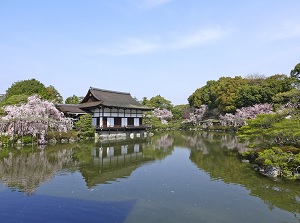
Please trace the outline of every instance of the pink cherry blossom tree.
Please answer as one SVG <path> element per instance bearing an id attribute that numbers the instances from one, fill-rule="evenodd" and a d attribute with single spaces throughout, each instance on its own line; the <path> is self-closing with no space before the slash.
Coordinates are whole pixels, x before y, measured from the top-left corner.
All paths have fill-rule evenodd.
<path id="1" fill-rule="evenodd" d="M 46 136 L 48 131 L 51 130 L 62 132 L 66 132 L 73 128 L 73 123 L 71 119 L 64 116 L 52 103 L 47 101 L 41 100 L 38 96 L 34 95 L 29 97 L 27 103 L 19 106 L 6 106 L 3 108 L 6 113 L 6 116 L 0 118 L 0 133 L 10 134 L 13 138 L 14 133 L 20 136 L 26 135 L 30 135 L 34 137 L 38 136 L 38 144 L 46 144 Z"/>
<path id="2" fill-rule="evenodd" d="M 153 115 L 158 118 L 161 122 L 163 124 L 167 124 L 170 119 L 172 119 L 173 115 L 172 112 L 164 108 L 163 109 L 155 108 L 153 112 Z"/>
<path id="3" fill-rule="evenodd" d="M 196 125 L 202 120 L 204 115 L 207 110 L 208 106 L 206 105 L 202 105 L 198 108 L 194 109 L 194 111 L 189 114 L 189 118 L 184 120 L 183 123 L 190 123 L 194 125 Z"/>
<path id="4" fill-rule="evenodd" d="M 267 103 L 263 104 L 256 104 L 252 106 L 246 107 L 240 108 L 242 109 L 237 109 L 235 114 L 226 113 L 224 116 L 220 115 L 220 121 L 223 126 L 234 126 L 234 127 L 247 125 L 246 120 L 249 119 L 255 119 L 258 114 L 269 114 L 273 113 L 273 106 L 270 104 Z"/>

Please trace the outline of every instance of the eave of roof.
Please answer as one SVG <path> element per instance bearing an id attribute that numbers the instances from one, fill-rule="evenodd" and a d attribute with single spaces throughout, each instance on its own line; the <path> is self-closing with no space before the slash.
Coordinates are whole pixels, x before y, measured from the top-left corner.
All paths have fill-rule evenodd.
<path id="1" fill-rule="evenodd" d="M 81 108 L 87 108 L 96 107 L 100 105 L 101 105 L 101 101 L 97 101 L 95 102 L 90 102 L 82 103 L 78 105 L 80 109 Z"/>
<path id="2" fill-rule="evenodd" d="M 79 104 L 56 104 L 56 108 L 62 112 L 64 113 L 71 114 L 86 114 L 86 112 L 80 109 L 78 105 Z"/>

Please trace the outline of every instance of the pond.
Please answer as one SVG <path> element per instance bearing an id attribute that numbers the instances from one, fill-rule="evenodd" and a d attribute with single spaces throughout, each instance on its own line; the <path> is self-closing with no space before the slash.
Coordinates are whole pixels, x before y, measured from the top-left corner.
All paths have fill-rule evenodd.
<path id="1" fill-rule="evenodd" d="M 237 156 L 238 150 L 243 148 L 243 144 L 239 142 L 235 135 L 201 132 L 186 133 L 182 132 L 161 133 L 142 140 L 127 140 L 122 142 L 66 144 L 43 148 L 0 149 L 0 216 L 2 222 L 244 222 L 300 222 L 300 181 L 295 181 L 272 180 L 254 172 L 247 163 L 242 163 Z"/>

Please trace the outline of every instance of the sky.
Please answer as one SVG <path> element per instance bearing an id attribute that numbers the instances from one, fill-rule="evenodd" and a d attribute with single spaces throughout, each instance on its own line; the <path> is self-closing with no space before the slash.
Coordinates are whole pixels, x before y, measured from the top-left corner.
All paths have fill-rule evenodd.
<path id="1" fill-rule="evenodd" d="M 208 1 L 194 0 L 32 0 L 0 0 L 0 94 L 5 92 L 15 82 L 34 78 L 47 86 L 53 85 L 65 99 L 73 95 L 84 97 L 90 87 L 126 92 L 140 100 L 144 97 L 150 98 L 159 95 L 170 101 L 175 105 L 188 103 L 188 98 L 197 88 L 201 88 L 210 80 L 217 80 L 221 77 L 245 76 L 252 74 L 270 76 L 276 74 L 288 74 L 300 61 L 300 0 L 212 0 Z"/>

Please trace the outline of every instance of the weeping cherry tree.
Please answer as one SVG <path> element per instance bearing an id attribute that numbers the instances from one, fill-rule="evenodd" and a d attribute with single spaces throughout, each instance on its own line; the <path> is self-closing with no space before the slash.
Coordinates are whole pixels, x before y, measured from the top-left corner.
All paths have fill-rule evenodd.
<path id="1" fill-rule="evenodd" d="M 26 104 L 22 104 L 19 106 L 6 106 L 3 108 L 7 116 L 1 117 L 0 122 L 0 133 L 9 135 L 13 138 L 16 133 L 19 136 L 30 135 L 34 137 L 38 137 L 38 144 L 46 144 L 46 137 L 49 130 L 61 132 L 66 132 L 73 128 L 73 123 L 71 119 L 64 117 L 63 113 L 58 110 L 51 102 L 45 101 L 36 95 L 32 96 L 28 97 L 28 100 Z"/>
<path id="2" fill-rule="evenodd" d="M 163 124 L 167 124 L 168 122 L 168 120 L 172 119 L 173 115 L 172 112 L 164 108 L 163 109 L 155 108 L 153 112 L 154 116 L 158 118 L 161 122 Z"/>
<path id="3" fill-rule="evenodd" d="M 242 109 L 237 109 L 235 114 L 227 113 L 224 116 L 220 115 L 220 121 L 223 126 L 234 126 L 234 127 L 247 125 L 246 120 L 249 119 L 255 119 L 258 114 L 272 114 L 273 112 L 273 106 L 270 104 L 267 103 L 263 104 L 256 104 L 252 106 L 246 107 L 240 108 Z"/>
<path id="4" fill-rule="evenodd" d="M 199 108 L 195 108 L 189 115 L 189 118 L 184 120 L 183 123 L 190 123 L 194 125 L 200 124 L 199 123 L 203 118 L 204 115 L 208 108 L 208 106 L 203 104 L 203 106 L 202 104 Z"/>

